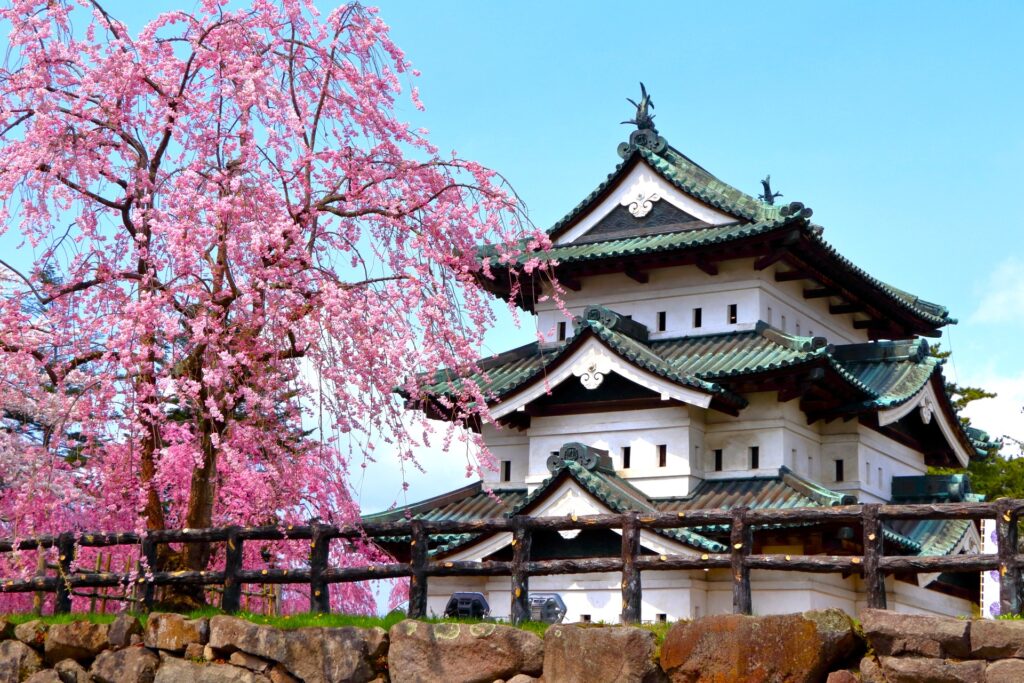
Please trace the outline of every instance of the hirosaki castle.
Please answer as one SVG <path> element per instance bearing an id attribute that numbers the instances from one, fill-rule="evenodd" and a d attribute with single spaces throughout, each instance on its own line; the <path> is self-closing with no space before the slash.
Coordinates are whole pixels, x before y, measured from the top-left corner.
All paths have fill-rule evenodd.
<path id="1" fill-rule="evenodd" d="M 828 245 L 809 208 L 798 202 L 778 204 L 766 178 L 763 195 L 756 198 L 720 180 L 667 142 L 654 127 L 646 94 L 637 109 L 636 128 L 618 150 L 619 163 L 597 187 L 550 229 L 550 253 L 571 320 L 551 302 L 549 277 L 520 272 L 521 290 L 513 294 L 507 270 L 486 282 L 490 290 L 534 315 L 545 339 L 481 361 L 482 374 L 472 379 L 487 387 L 496 424 L 480 428 L 500 467 L 491 478 L 420 503 L 366 518 L 474 519 L 506 515 L 555 516 L 707 509 L 831 506 L 856 502 L 917 502 L 975 500 L 965 476 L 926 476 L 928 466 L 962 467 L 990 447 L 985 434 L 963 427 L 945 390 L 941 361 L 930 356 L 927 340 L 953 321 L 945 308 L 870 276 Z M 726 569 L 644 573 L 641 618 L 646 621 L 685 619 L 732 611 L 732 578 Z M 859 576 L 753 571 L 753 612 L 776 613 L 835 606 L 854 614 L 865 606 L 865 589 Z M 890 610 L 970 615 L 979 593 L 976 574 L 887 577 Z M 618 622 L 621 609 L 620 573 L 532 577 L 529 590 L 558 593 L 567 607 L 566 620 Z M 906 521 L 884 527 L 885 551 L 901 555 L 939 555 L 978 551 L 979 531 L 968 521 Z M 807 525 L 755 530 L 753 552 L 805 554 L 861 554 L 859 528 Z M 530 559 L 617 556 L 622 545 L 618 531 L 583 531 L 534 535 Z M 729 528 L 641 532 L 644 554 L 728 553 Z M 476 591 L 485 595 L 495 616 L 508 615 L 511 598 L 509 577 L 436 578 L 429 581 L 428 610 L 441 615 L 453 591 Z M 511 534 L 432 536 L 431 557 L 448 560 L 511 559 Z M 431 380 L 430 395 L 440 398 L 462 379 L 441 370 Z M 442 402 L 429 400 L 421 406 L 430 416 L 446 419 Z M 401 558 L 409 553 L 407 542 L 389 548 Z"/>

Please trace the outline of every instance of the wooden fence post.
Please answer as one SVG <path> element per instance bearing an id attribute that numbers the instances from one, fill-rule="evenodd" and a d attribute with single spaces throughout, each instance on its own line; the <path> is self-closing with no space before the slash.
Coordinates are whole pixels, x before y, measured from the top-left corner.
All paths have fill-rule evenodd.
<path id="1" fill-rule="evenodd" d="M 155 585 L 151 579 L 146 578 L 145 574 L 153 574 L 157 568 L 158 556 L 157 545 L 148 532 L 141 542 L 141 553 L 139 564 L 139 577 L 138 582 L 142 584 L 142 604 L 146 611 L 151 611 L 155 601 Z"/>
<path id="2" fill-rule="evenodd" d="M 329 613 L 330 605 L 329 584 L 322 578 L 328 567 L 329 549 L 329 539 L 326 534 L 328 526 L 317 523 L 313 525 L 313 529 L 310 550 L 310 612 Z"/>
<path id="3" fill-rule="evenodd" d="M 1021 613 L 1021 569 L 1016 563 L 1014 558 L 1017 553 L 1018 537 L 1018 520 L 1009 500 L 997 500 L 997 507 L 996 530 L 997 534 L 1000 581 L 1000 615 L 1016 615 Z"/>
<path id="4" fill-rule="evenodd" d="M 621 553 L 623 566 L 621 587 L 622 595 L 622 610 L 620 619 L 622 624 L 635 624 L 641 620 L 641 609 L 642 595 L 641 572 L 635 567 L 640 548 L 640 524 L 637 512 L 631 512 L 624 515 L 622 531 L 622 544 Z"/>
<path id="5" fill-rule="evenodd" d="M 733 612 L 737 614 L 751 615 L 752 611 L 752 602 L 750 578 L 750 570 L 745 561 L 746 556 L 750 553 L 752 544 L 752 533 L 745 520 L 746 513 L 749 508 L 740 506 L 731 510 L 732 520 L 730 537 L 731 569 L 733 580 Z"/>
<path id="6" fill-rule="evenodd" d="M 429 537 L 424 531 L 422 521 L 414 518 L 411 522 L 410 560 L 412 572 L 410 579 L 408 617 L 416 619 L 424 618 L 427 614 L 428 578 L 426 574 L 429 546 Z"/>
<path id="7" fill-rule="evenodd" d="M 229 527 L 225 553 L 225 562 L 224 581 L 221 605 L 221 609 L 228 614 L 238 612 L 241 606 L 241 598 L 242 586 L 237 577 L 243 566 L 243 539 L 240 538 L 238 526 Z"/>
<path id="8" fill-rule="evenodd" d="M 511 580 L 511 621 L 515 626 L 530 620 L 531 615 L 529 597 L 529 577 L 526 566 L 530 559 L 532 536 L 530 530 L 523 525 L 523 518 L 514 516 L 513 521 L 514 526 L 512 543 L 513 549 Z"/>
<path id="9" fill-rule="evenodd" d="M 884 573 L 880 571 L 879 565 L 883 550 L 883 537 L 882 528 L 878 515 L 879 504 L 868 504 L 862 506 L 863 545 L 864 556 L 863 573 L 867 591 L 867 604 L 869 608 L 880 609 L 886 609 L 887 602 Z"/>
<path id="10" fill-rule="evenodd" d="M 54 608 L 54 614 L 62 614 L 71 612 L 71 587 L 70 582 L 71 566 L 74 560 L 76 548 L 74 534 L 66 532 L 59 535 L 57 545 L 58 556 L 57 560 L 57 584 Z"/>

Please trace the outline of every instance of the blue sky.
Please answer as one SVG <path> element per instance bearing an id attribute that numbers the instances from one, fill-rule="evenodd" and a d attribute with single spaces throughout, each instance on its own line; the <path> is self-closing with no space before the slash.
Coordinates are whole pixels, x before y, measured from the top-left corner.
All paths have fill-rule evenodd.
<path id="1" fill-rule="evenodd" d="M 379 4 L 392 36 L 423 75 L 418 81 L 426 113 L 405 106 L 400 115 L 431 130 L 433 143 L 503 172 L 526 202 L 535 223 L 546 228 L 585 196 L 617 163 L 616 147 L 630 132 L 619 123 L 633 114 L 625 97 L 637 97 L 641 79 L 652 93 L 659 130 L 669 142 L 727 182 L 755 195 L 766 172 L 787 201 L 799 200 L 813 208 L 828 240 L 846 256 L 878 278 L 947 306 L 960 321 L 942 341 L 955 352 L 946 375 L 999 391 L 1001 398 L 980 403 L 971 413 L 979 427 L 1024 438 L 1024 350 L 1018 340 L 1024 332 L 1024 233 L 1021 214 L 1024 146 L 1024 2 L 738 2 L 734 3 L 529 1 L 483 3 L 395 0 Z M 410 475 L 410 502 L 462 484 L 464 456 L 424 452 L 425 475 Z M 377 509 L 400 496 L 400 479 L 383 459 L 357 487 L 366 509 Z M 109 0 L 104 6 L 135 29 L 161 9 L 193 7 L 186 0 L 143 3 Z M 515 330 L 507 320 L 488 337 L 492 352 L 532 339 L 533 329 Z"/>

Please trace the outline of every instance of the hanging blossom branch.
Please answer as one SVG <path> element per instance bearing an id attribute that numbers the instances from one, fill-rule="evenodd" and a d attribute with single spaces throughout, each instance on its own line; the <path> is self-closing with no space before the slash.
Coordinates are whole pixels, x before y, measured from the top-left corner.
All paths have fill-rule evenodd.
<path id="1" fill-rule="evenodd" d="M 421 108 L 409 64 L 374 11 L 351 3 L 321 17 L 306 0 L 255 1 L 251 8 L 229 12 L 216 0 L 203 0 L 195 13 L 163 13 L 134 36 L 96 1 L 18 0 L 0 11 L 12 28 L 0 88 L 0 231 L 13 230 L 43 253 L 30 266 L 15 270 L 29 258 L 17 253 L 1 266 L 12 272 L 0 304 L 0 399 L 4 408 L 0 448 L 0 536 L 81 528 L 159 528 L 300 521 L 312 514 L 326 521 L 351 521 L 359 514 L 349 495 L 347 472 L 352 458 L 373 457 L 376 434 L 410 461 L 416 447 L 394 389 L 417 393 L 415 374 L 440 368 L 469 368 L 494 317 L 482 284 L 491 272 L 477 257 L 478 243 L 502 243 L 505 258 L 547 247 L 546 235 L 529 228 L 518 199 L 499 175 L 472 161 L 440 154 L 424 133 L 395 117 L 396 98 L 406 95 Z M 470 386 L 451 409 L 463 424 L 489 419 L 482 390 Z M 211 549 L 195 544 L 181 551 L 162 550 L 161 568 L 205 568 Z M 353 588 L 343 599 L 366 606 L 371 598 Z M 314 406 L 323 422 L 311 431 Z"/>

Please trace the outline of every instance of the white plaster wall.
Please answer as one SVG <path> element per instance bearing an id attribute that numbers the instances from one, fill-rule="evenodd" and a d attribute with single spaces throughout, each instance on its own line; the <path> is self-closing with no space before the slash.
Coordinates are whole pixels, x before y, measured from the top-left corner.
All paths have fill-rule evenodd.
<path id="1" fill-rule="evenodd" d="M 706 411 L 706 418 L 704 454 L 705 479 L 720 479 L 756 475 L 769 476 L 777 474 L 779 467 L 786 465 L 799 472 L 807 470 L 806 457 L 818 459 L 820 438 L 815 425 L 808 426 L 797 402 L 779 403 L 775 392 L 761 392 L 747 395 L 750 404 L 736 417 L 713 411 Z M 759 447 L 759 467 L 756 471 L 749 468 L 751 446 Z M 714 472 L 714 449 L 723 450 L 723 471 Z"/>
<path id="2" fill-rule="evenodd" d="M 551 475 L 546 466 L 547 458 L 567 442 L 578 441 L 599 449 L 607 450 L 618 473 L 646 493 L 653 496 L 685 495 L 694 483 L 690 462 L 690 417 L 686 406 L 670 406 L 661 408 L 638 411 L 612 412 L 532 418 L 529 430 L 529 473 L 525 481 L 535 486 Z M 658 448 L 660 444 L 668 445 L 666 467 L 658 467 Z M 622 449 L 625 445 L 631 448 L 631 468 L 623 469 Z"/>
<path id="3" fill-rule="evenodd" d="M 489 449 L 496 460 L 501 461 L 507 460 L 511 462 L 511 476 L 508 484 L 517 484 L 521 485 L 526 481 L 529 465 L 529 439 L 525 431 L 521 431 L 510 428 L 497 428 L 493 425 L 484 425 L 481 433 Z M 488 485 L 500 487 L 506 483 L 500 482 L 500 465 L 498 471 L 486 471 L 485 480 Z"/>
<path id="4" fill-rule="evenodd" d="M 926 474 L 927 470 L 923 454 L 854 421 L 848 423 L 836 422 L 822 428 L 826 432 L 822 437 L 822 477 L 817 480 L 830 488 L 855 495 L 863 502 L 889 502 L 891 495 L 891 481 L 893 476 L 913 476 Z M 835 461 L 838 457 L 844 459 L 845 481 L 839 483 L 835 479 Z"/>
<path id="5" fill-rule="evenodd" d="M 753 259 L 738 259 L 718 264 L 719 273 L 712 277 L 695 266 L 682 266 L 651 270 L 648 283 L 640 283 L 620 273 L 581 277 L 581 291 L 566 290 L 561 296 L 572 315 L 581 315 L 587 305 L 603 305 L 646 325 L 653 339 L 720 333 L 748 329 L 760 319 L 789 333 L 807 336 L 823 336 L 834 344 L 867 341 L 867 332 L 853 329 L 853 315 L 836 316 L 829 313 L 827 299 L 803 299 L 803 290 L 809 282 L 775 282 L 772 267 L 759 272 L 753 269 Z M 537 305 L 537 328 L 548 342 L 556 340 L 557 323 L 566 321 L 567 335 L 572 335 L 572 323 L 550 300 Z M 657 317 L 659 310 L 667 313 L 667 330 L 657 332 Z M 693 308 L 702 308 L 702 324 L 700 328 L 693 327 Z M 737 323 L 728 323 L 728 304 L 737 304 Z"/>

